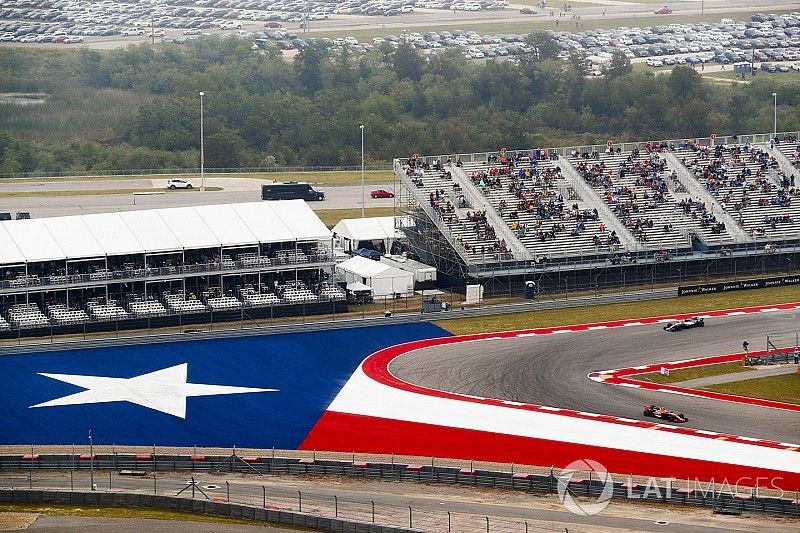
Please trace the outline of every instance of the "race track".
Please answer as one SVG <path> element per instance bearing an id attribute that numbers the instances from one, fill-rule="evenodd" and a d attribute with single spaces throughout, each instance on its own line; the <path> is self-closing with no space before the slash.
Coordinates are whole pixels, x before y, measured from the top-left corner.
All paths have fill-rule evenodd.
<path id="1" fill-rule="evenodd" d="M 785 442 L 798 442 L 800 438 L 800 413 L 597 383 L 587 378 L 589 372 L 705 356 L 740 352 L 742 340 L 749 340 L 752 349 L 763 349 L 766 332 L 790 332 L 798 329 L 800 313 L 796 310 L 706 319 L 706 327 L 674 333 L 663 332 L 661 323 L 610 329 L 492 340 L 436 346 L 411 352 L 393 361 L 389 370 L 398 378 L 413 384 L 451 392 L 645 420 L 641 408 L 647 403 L 661 404 L 670 409 L 686 413 L 689 418 L 688 427 Z"/>

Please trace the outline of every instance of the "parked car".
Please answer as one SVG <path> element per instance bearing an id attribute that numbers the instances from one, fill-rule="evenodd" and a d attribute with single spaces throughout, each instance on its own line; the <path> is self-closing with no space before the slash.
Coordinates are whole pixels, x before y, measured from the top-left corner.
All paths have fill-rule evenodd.
<path id="1" fill-rule="evenodd" d="M 167 184 L 167 188 L 172 190 L 177 189 L 192 189 L 193 185 L 190 181 L 182 179 L 170 179 Z"/>
<path id="2" fill-rule="evenodd" d="M 379 251 L 365 248 L 358 248 L 354 253 L 359 256 L 378 261 L 383 254 Z"/>
<path id="3" fill-rule="evenodd" d="M 31 219 L 31 216 L 29 212 L 22 211 L 18 211 L 16 214 L 16 219 L 18 220 Z"/>
<path id="4" fill-rule="evenodd" d="M 658 9 L 653 13 L 658 14 L 669 14 L 673 13 L 673 11 L 670 7 L 666 6 L 663 7 Z"/>

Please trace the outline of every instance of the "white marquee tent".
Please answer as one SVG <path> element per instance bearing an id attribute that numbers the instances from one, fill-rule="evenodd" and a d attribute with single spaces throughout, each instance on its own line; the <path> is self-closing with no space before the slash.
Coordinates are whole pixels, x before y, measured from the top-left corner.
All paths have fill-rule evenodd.
<path id="1" fill-rule="evenodd" d="M 339 244 L 345 251 L 350 252 L 356 250 L 360 241 L 382 241 L 386 251 L 390 251 L 395 241 L 404 237 L 402 231 L 398 228 L 406 225 L 406 219 L 402 217 L 381 217 L 344 219 L 335 225 L 332 231 Z"/>
<path id="2" fill-rule="evenodd" d="M 223 248 L 262 243 L 326 241 L 330 243 L 333 234 L 303 200 L 289 200 L 200 206 L 46 218 L 0 222 L 0 265 L 8 265 L 47 261 L 59 261 L 107 257 L 116 255 L 149 254 L 205 248 Z"/>
<path id="3" fill-rule="evenodd" d="M 410 273 L 377 261 L 358 256 L 355 256 L 336 265 L 336 272 L 348 283 L 362 283 L 372 288 L 374 297 L 384 297 L 399 294 L 405 296 L 413 295 L 414 289 L 414 275 Z"/>

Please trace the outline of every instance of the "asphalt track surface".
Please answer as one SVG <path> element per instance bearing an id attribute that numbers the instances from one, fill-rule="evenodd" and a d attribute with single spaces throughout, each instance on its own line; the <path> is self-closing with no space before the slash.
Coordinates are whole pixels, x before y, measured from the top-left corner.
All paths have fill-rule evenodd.
<path id="1" fill-rule="evenodd" d="M 742 340 L 749 340 L 752 349 L 763 349 L 767 332 L 786 333 L 800 329 L 800 313 L 794 310 L 706 319 L 706 327 L 671 333 L 663 331 L 663 324 L 656 324 L 468 343 L 460 343 L 417 350 L 402 356 L 391 363 L 390 370 L 396 377 L 417 385 L 451 392 L 644 420 L 643 405 L 655 403 L 687 415 L 689 421 L 684 426 L 724 433 L 795 443 L 800 442 L 800 413 L 755 406 L 610 385 L 592 381 L 586 376 L 593 371 L 620 368 L 706 356 L 741 352 Z"/>
<path id="2" fill-rule="evenodd" d="M 195 185 L 195 191 L 178 191 L 134 196 L 130 193 L 93 195 L 79 194 L 83 190 L 103 190 L 140 189 L 144 191 L 164 188 L 166 179 L 146 179 L 103 181 L 63 181 L 34 184 L 28 183 L 16 183 L 0 184 L 0 212 L 28 211 L 35 218 L 189 206 L 261 201 L 260 187 L 264 180 L 229 178 L 207 178 L 207 187 L 223 187 L 222 191 L 198 191 L 199 180 L 191 179 Z M 326 201 L 308 203 L 313 210 L 356 208 L 361 206 L 362 192 L 360 185 L 345 185 L 341 186 L 319 185 L 314 188 L 326 193 Z M 395 199 L 374 199 L 369 196 L 370 191 L 378 189 L 394 190 L 394 183 L 368 183 L 365 187 L 365 208 L 392 207 Z M 37 192 L 70 191 L 75 194 L 67 196 L 46 196 Z M 4 192 L 23 192 L 30 192 L 30 196 L 3 197 Z"/>

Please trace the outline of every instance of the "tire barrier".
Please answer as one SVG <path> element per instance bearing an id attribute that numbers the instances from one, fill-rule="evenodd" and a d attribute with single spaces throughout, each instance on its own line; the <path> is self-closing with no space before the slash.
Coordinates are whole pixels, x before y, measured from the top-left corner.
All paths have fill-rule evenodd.
<path id="1" fill-rule="evenodd" d="M 278 475 L 324 476 L 335 475 L 355 478 L 460 485 L 499 489 L 556 494 L 562 480 L 552 468 L 549 474 L 531 474 L 441 466 L 435 466 L 432 458 L 430 464 L 414 465 L 394 463 L 322 460 L 275 457 L 240 457 L 233 461 L 230 456 L 206 456 L 204 461 L 195 460 L 189 455 L 160 455 L 152 456 L 111 454 L 103 455 L 97 454 L 93 463 L 71 455 L 0 456 L 0 472 L 28 473 L 33 478 L 33 472 L 53 470 L 107 471 L 138 470 L 165 472 L 182 472 Z M 745 493 L 740 493 L 736 487 L 697 483 L 681 487 L 676 479 L 674 484 L 656 485 L 654 479 L 638 485 L 627 475 L 612 475 L 614 479 L 611 499 L 655 502 L 706 507 L 722 513 L 753 512 L 800 517 L 800 499 L 796 493 L 781 496 L 760 496 L 754 488 Z M 577 472 L 569 483 L 571 492 L 581 495 L 598 496 L 608 488 L 590 472 Z M 23 494 L 14 498 L 25 498 L 26 491 L 0 489 L 0 503 L 5 493 Z M 400 531 L 393 528 L 380 531 Z"/>

